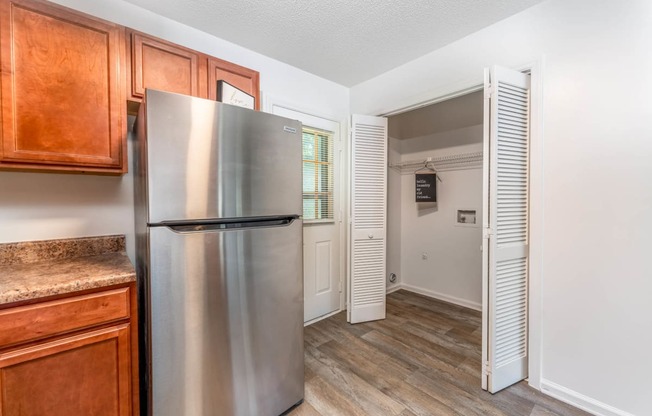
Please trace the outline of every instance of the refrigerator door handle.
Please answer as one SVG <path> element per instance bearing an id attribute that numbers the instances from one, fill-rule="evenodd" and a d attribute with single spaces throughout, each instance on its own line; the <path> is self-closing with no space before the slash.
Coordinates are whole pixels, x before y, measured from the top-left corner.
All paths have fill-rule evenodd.
<path id="1" fill-rule="evenodd" d="M 218 231 L 241 230 L 249 228 L 260 228 L 289 226 L 300 217 L 296 215 L 290 216 L 273 217 L 257 218 L 244 218 L 229 220 L 199 221 L 165 221 L 158 224 L 149 225 L 153 227 L 159 226 L 166 227 L 175 232 L 180 233 L 186 233 L 212 231 Z"/>

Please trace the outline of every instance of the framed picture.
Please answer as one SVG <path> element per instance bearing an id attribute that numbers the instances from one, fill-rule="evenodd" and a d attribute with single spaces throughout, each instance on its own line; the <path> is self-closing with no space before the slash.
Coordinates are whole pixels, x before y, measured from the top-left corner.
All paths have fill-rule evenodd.
<path id="1" fill-rule="evenodd" d="M 415 173 L 415 189 L 416 193 L 415 198 L 415 202 L 419 203 L 422 202 L 437 202 L 436 191 L 437 173 Z"/>
<path id="2" fill-rule="evenodd" d="M 217 101 L 254 110 L 255 106 L 255 97 L 239 89 L 223 80 L 217 80 Z"/>

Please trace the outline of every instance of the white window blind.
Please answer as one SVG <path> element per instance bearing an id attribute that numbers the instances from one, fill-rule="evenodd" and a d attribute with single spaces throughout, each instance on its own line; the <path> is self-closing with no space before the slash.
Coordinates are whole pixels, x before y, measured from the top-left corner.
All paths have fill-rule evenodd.
<path id="1" fill-rule="evenodd" d="M 303 215 L 305 221 L 318 220 L 334 220 L 334 215 L 333 140 L 334 135 L 332 132 L 304 126 L 303 131 Z"/>

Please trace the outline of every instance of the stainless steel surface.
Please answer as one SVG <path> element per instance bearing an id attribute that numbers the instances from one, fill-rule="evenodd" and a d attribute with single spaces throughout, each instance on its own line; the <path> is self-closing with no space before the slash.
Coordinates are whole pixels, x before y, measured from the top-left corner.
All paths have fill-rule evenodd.
<path id="1" fill-rule="evenodd" d="M 139 335 L 139 378 L 140 404 L 141 416 L 151 416 L 148 406 L 150 402 L 151 392 L 150 388 L 151 374 L 149 362 L 149 353 L 150 341 L 148 319 L 149 315 L 149 246 L 147 221 L 148 217 L 147 212 L 146 166 L 144 162 L 146 153 L 146 122 L 144 114 L 144 106 L 141 105 L 140 111 L 134 126 L 134 133 L 138 136 L 134 143 L 132 156 L 134 181 L 134 214 L 136 249 L 136 264 L 138 299 Z"/>
<path id="2" fill-rule="evenodd" d="M 153 412 L 154 416 L 278 415 L 303 398 L 303 306 L 301 221 L 297 220 L 288 226 L 250 229 L 245 231 L 222 231 L 178 233 L 166 227 L 150 227 L 151 263 L 152 270 L 151 291 L 152 303 L 151 308 L 153 396 Z"/>
<path id="3" fill-rule="evenodd" d="M 261 217 L 301 214 L 301 125 L 297 122 L 271 115 L 180 95 L 148 90 L 136 123 L 138 137 L 134 146 L 134 180 L 140 325 L 141 416 L 276 416 L 303 399 L 303 326 L 302 223 L 297 218 L 289 224 L 278 218 L 272 223 L 260 224 Z"/>
<path id="4" fill-rule="evenodd" d="M 301 178 L 301 145 L 292 145 L 301 142 L 301 124 L 297 121 L 212 101 L 152 90 L 146 92 L 148 186 L 149 198 L 149 224 L 172 219 L 188 219 L 250 217 L 302 212 L 301 180 L 279 182 L 280 178 Z M 296 159 L 299 163 L 287 163 Z"/>

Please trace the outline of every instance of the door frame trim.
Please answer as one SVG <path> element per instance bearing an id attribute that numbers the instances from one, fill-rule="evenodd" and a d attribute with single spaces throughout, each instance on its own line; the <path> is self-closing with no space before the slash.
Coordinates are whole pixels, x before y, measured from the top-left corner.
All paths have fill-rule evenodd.
<path id="1" fill-rule="evenodd" d="M 304 105 L 293 103 L 275 96 L 263 94 L 263 100 L 262 111 L 267 113 L 274 114 L 273 110 L 276 107 L 318 118 L 337 124 L 339 127 L 339 136 L 336 146 L 341 153 L 340 161 L 338 168 L 339 180 L 336 186 L 339 186 L 338 196 L 340 200 L 339 224 L 337 224 L 339 236 L 339 251 L 338 255 L 340 260 L 339 269 L 340 275 L 339 288 L 340 286 L 339 306 L 338 310 L 313 319 L 309 321 L 304 322 L 304 326 L 318 321 L 339 313 L 346 309 L 346 290 L 348 282 L 347 265 L 347 259 L 348 223 L 349 219 L 348 212 L 349 167 L 348 160 L 349 151 L 348 146 L 348 132 L 347 123 L 330 114 L 326 114 Z"/>
<path id="2" fill-rule="evenodd" d="M 542 54 L 535 60 L 511 68 L 521 72 L 530 73 L 531 77 L 530 151 L 530 207 L 537 206 L 536 210 L 530 209 L 529 229 L 530 235 L 529 243 L 530 253 L 528 272 L 529 276 L 528 299 L 528 363 L 529 371 L 528 382 L 531 387 L 541 391 L 543 330 L 542 319 L 543 314 L 542 287 L 543 277 L 544 203 L 543 175 L 544 167 L 543 153 L 544 149 L 543 120 L 543 77 L 545 58 Z M 454 85 L 449 85 L 438 91 L 433 91 L 429 98 L 410 105 L 392 109 L 376 116 L 389 116 L 396 115 L 484 89 L 483 71 L 479 71 L 478 76 Z M 490 156 L 484 154 L 482 158 Z M 483 303 L 487 302 L 483 297 Z"/>

